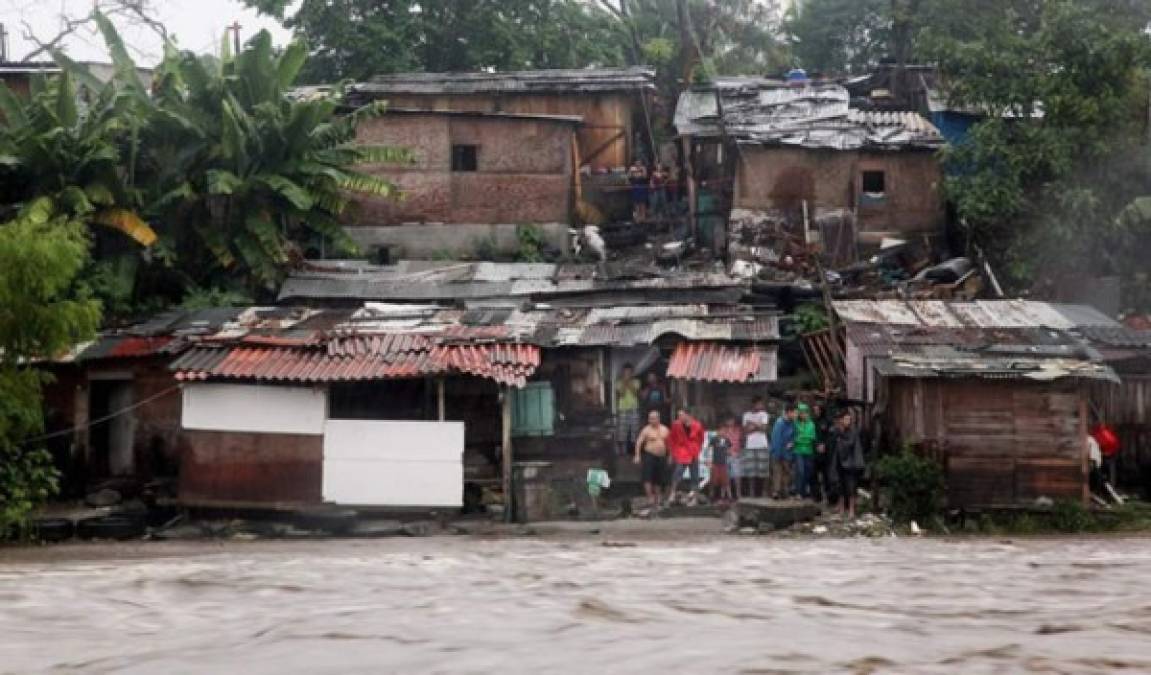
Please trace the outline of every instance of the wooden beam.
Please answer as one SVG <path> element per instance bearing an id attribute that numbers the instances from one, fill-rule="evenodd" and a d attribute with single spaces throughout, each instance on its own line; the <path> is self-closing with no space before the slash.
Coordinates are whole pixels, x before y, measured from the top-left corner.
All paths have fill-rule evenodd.
<path id="1" fill-rule="evenodd" d="M 513 495 L 512 454 L 512 389 L 506 386 L 501 389 L 501 451 L 502 485 L 504 496 L 505 522 L 513 522 L 515 517 L 515 507 Z"/>
<path id="2" fill-rule="evenodd" d="M 684 163 L 684 177 L 686 184 L 687 198 L 689 202 L 689 231 L 693 236 L 697 231 L 697 222 L 698 214 L 696 192 L 697 192 L 692 152 L 693 144 L 690 136 L 683 136 L 681 140 Z"/>
<path id="3" fill-rule="evenodd" d="M 620 130 L 608 139 L 597 146 L 584 158 L 579 163 L 581 166 L 585 163 L 590 164 L 592 160 L 596 158 L 606 150 L 616 144 L 616 142 L 626 135 L 624 130 Z M 577 166 L 575 171 L 579 172 L 579 166 Z"/>

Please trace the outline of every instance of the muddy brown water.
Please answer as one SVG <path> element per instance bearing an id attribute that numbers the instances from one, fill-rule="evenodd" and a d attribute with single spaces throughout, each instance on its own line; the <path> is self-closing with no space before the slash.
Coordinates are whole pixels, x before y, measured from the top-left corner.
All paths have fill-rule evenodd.
<path id="1" fill-rule="evenodd" d="M 86 547 L 0 553 L 0 673 L 636 673 L 703 672 L 780 673 L 1035 673 L 1151 672 L 1151 539 L 937 540 L 780 540 L 756 537 L 711 537 L 682 542 L 524 539 L 489 540 L 459 537 L 409 540 L 340 541 Z"/>

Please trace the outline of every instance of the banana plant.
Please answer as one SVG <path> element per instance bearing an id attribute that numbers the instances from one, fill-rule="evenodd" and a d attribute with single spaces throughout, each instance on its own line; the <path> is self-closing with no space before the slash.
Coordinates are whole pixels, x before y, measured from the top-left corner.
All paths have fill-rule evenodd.
<path id="1" fill-rule="evenodd" d="M 155 116 L 145 135 L 148 167 L 158 190 L 152 206 L 158 220 L 186 235 L 193 232 L 218 266 L 226 270 L 244 269 L 255 283 L 271 288 L 308 243 L 320 238 L 334 248 L 354 248 L 339 221 L 355 192 L 390 197 L 396 192 L 391 184 L 360 169 L 361 165 L 409 161 L 410 154 L 403 149 L 357 144 L 355 130 L 360 121 L 384 113 L 383 105 L 374 104 L 349 112 L 341 111 L 337 95 L 305 100 L 293 98 L 289 92 L 306 58 L 308 49 L 297 41 L 277 53 L 266 31 L 253 37 L 241 52 L 220 61 L 187 53 L 170 52 L 156 74 L 154 89 Z"/>

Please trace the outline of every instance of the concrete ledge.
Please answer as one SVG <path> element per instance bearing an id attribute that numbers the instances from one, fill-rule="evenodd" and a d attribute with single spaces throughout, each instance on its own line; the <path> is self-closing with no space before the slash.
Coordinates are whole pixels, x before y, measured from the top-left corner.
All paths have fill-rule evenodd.
<path id="1" fill-rule="evenodd" d="M 519 243 L 516 224 L 405 224 L 390 226 L 348 226 L 344 229 L 355 242 L 366 251 L 381 247 L 389 247 L 393 258 L 426 259 L 440 257 L 457 258 L 474 256 L 486 247 L 492 247 L 495 253 L 510 256 L 518 251 Z M 541 234 L 546 245 L 567 254 L 569 247 L 569 225 L 562 223 L 532 224 Z"/>

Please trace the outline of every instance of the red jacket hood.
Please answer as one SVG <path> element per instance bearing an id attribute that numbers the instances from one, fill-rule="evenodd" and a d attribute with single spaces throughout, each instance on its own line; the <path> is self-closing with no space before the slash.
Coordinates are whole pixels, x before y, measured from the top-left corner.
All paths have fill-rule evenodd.
<path id="1" fill-rule="evenodd" d="M 670 432 L 668 442 L 670 452 L 674 462 L 685 464 L 689 463 L 700 455 L 705 436 L 704 428 L 698 420 L 693 420 L 690 431 L 685 431 L 683 424 L 678 420 L 674 420 L 670 426 Z"/>

